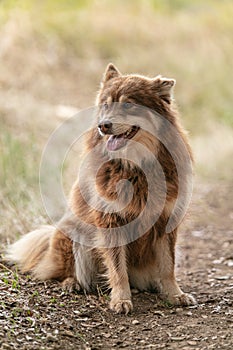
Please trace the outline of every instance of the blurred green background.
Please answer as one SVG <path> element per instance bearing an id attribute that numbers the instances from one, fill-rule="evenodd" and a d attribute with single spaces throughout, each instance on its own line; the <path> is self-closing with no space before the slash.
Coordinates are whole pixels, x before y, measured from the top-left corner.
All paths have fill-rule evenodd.
<path id="1" fill-rule="evenodd" d="M 2 0 L 0 4 L 0 184 L 0 197 L 1 215 L 0 236 L 21 233 L 47 220 L 40 198 L 38 183 L 39 164 L 42 150 L 52 130 L 66 118 L 73 115 L 75 110 L 93 105 L 103 71 L 108 63 L 112 62 L 124 73 L 139 73 L 152 76 L 160 74 L 177 80 L 175 95 L 184 125 L 189 131 L 196 162 L 195 170 L 198 183 L 207 184 L 211 182 L 231 183 L 232 179 L 233 139 L 232 135 L 233 119 L 232 107 L 233 2 L 229 0 L 195 0 L 107 0 L 98 1 L 84 0 L 22 0 L 18 1 Z"/>

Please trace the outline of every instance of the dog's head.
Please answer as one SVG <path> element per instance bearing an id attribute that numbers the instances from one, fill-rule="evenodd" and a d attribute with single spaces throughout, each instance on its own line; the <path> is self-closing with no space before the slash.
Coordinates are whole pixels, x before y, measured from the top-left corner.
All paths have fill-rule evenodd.
<path id="1" fill-rule="evenodd" d="M 113 64 L 109 64 L 104 74 L 99 93 L 97 97 L 98 115 L 98 130 L 100 135 L 106 139 L 106 148 L 110 151 L 115 151 L 127 145 L 128 141 L 132 140 L 148 145 L 148 141 L 151 147 L 156 141 L 154 136 L 154 132 L 159 126 L 159 120 L 156 116 L 160 115 L 168 119 L 173 119 L 172 106 L 172 90 L 175 83 L 174 79 L 163 78 L 160 76 L 153 78 L 149 78 L 139 75 L 122 75 L 119 71 Z"/>

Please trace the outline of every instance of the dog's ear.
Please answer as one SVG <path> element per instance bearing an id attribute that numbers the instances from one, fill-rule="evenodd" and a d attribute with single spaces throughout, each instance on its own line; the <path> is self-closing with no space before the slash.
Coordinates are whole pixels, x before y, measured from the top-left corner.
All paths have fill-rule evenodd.
<path id="1" fill-rule="evenodd" d="M 160 75 L 153 79 L 154 87 L 156 88 L 156 92 L 158 96 L 166 102 L 170 104 L 173 98 L 173 90 L 176 83 L 176 80 L 163 77 Z"/>
<path id="2" fill-rule="evenodd" d="M 109 63 L 105 71 L 102 82 L 104 83 L 108 81 L 113 78 L 120 76 L 121 74 L 117 68 L 111 63 Z"/>

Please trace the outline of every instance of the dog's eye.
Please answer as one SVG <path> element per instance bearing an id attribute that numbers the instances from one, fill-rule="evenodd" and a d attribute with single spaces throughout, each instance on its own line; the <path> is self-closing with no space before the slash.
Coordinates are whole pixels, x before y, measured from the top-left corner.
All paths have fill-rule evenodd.
<path id="1" fill-rule="evenodd" d="M 132 104 L 128 102 L 126 102 L 122 103 L 122 105 L 123 109 L 127 110 L 131 108 L 132 106 Z"/>

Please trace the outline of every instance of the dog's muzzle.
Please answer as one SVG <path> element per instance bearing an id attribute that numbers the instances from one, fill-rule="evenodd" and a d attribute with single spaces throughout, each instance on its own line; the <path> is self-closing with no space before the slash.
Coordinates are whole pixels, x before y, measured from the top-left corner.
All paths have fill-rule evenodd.
<path id="1" fill-rule="evenodd" d="M 99 129 L 101 133 L 106 134 L 112 134 L 112 126 L 113 126 L 111 121 L 107 120 L 105 120 L 101 122 L 98 125 L 98 129 Z"/>
<path id="2" fill-rule="evenodd" d="M 139 126 L 134 125 L 130 127 L 124 132 L 120 131 L 121 132 L 116 133 L 116 125 L 112 125 L 114 124 L 112 122 L 108 120 L 104 120 L 98 124 L 98 128 L 101 135 L 103 136 L 105 135 L 109 135 L 108 139 L 107 140 L 106 146 L 109 151 L 115 151 L 125 146 L 129 140 L 133 138 L 136 135 L 140 128 Z"/>

